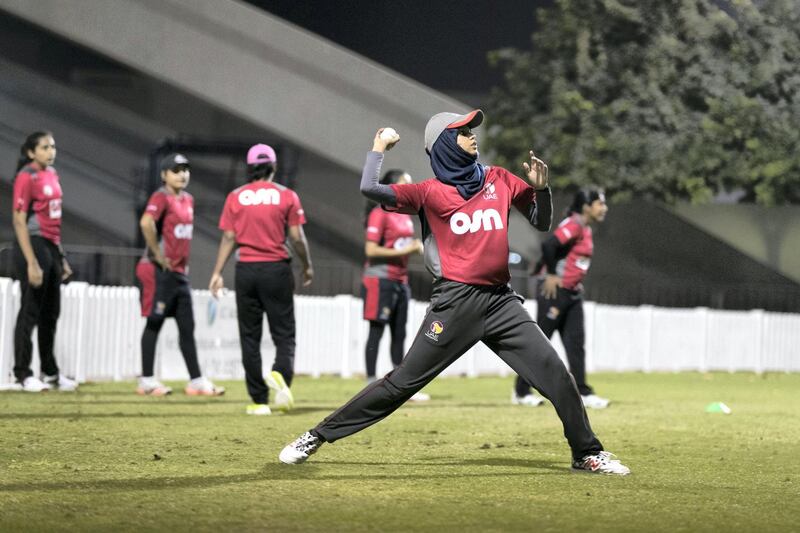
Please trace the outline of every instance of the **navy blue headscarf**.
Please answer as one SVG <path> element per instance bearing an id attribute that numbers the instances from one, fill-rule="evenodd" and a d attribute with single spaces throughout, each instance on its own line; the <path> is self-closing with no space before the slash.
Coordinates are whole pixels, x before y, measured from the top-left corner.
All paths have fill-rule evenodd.
<path id="1" fill-rule="evenodd" d="M 448 185 L 455 186 L 462 198 L 467 200 L 482 190 L 485 179 L 486 168 L 477 162 L 477 155 L 473 156 L 463 150 L 457 143 L 458 129 L 445 129 L 433 145 L 430 154 L 431 166 L 437 179 Z"/>

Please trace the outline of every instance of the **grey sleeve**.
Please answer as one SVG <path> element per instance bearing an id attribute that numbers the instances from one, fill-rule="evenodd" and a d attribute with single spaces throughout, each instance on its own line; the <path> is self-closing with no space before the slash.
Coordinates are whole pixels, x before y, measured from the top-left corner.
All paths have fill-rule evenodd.
<path id="1" fill-rule="evenodd" d="M 367 154 L 360 185 L 360 190 L 363 195 L 371 200 L 384 205 L 392 207 L 396 207 L 397 203 L 396 195 L 393 189 L 388 185 L 378 183 L 378 177 L 380 173 L 383 160 L 384 154 L 379 152 L 371 151 Z"/>
<path id="2" fill-rule="evenodd" d="M 551 191 L 549 186 L 541 190 L 536 190 L 536 201 L 531 204 L 526 215 L 530 224 L 540 231 L 546 232 L 550 230 L 552 223 L 552 204 Z"/>

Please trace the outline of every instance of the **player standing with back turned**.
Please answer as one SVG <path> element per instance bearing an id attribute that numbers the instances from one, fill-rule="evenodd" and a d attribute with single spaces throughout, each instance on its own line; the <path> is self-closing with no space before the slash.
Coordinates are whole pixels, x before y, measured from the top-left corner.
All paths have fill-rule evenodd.
<path id="1" fill-rule="evenodd" d="M 521 298 L 508 286 L 508 225 L 510 208 L 515 207 L 541 232 L 549 229 L 552 217 L 546 165 L 530 152 L 530 161 L 523 164 L 528 182 L 499 167 L 479 165 L 476 135 L 471 131 L 483 121 L 483 112 L 476 110 L 464 115 L 443 112 L 431 117 L 425 129 L 425 146 L 436 178 L 414 184 L 383 186 L 377 180 L 385 151 L 400 139 L 396 137 L 386 142 L 377 132 L 362 174 L 361 193 L 387 207 L 411 214 L 422 213 L 426 265 L 435 278 L 430 306 L 421 327 L 407 355 L 395 370 L 363 389 L 354 398 L 283 449 L 278 458 L 288 464 L 302 463 L 322 445 L 353 434 L 383 420 L 480 340 L 553 403 L 572 452 L 573 470 L 626 476 L 631 471 L 605 451 L 593 432 L 574 381 L 549 341 L 523 307 Z"/>
<path id="2" fill-rule="evenodd" d="M 235 285 L 238 325 L 247 388 L 253 402 L 245 411 L 251 415 L 271 415 L 268 403 L 270 387 L 276 391 L 275 406 L 283 411 L 293 408 L 294 400 L 290 388 L 294 373 L 295 337 L 295 322 L 293 300 L 294 280 L 287 243 L 287 236 L 302 263 L 303 287 L 311 284 L 313 273 L 308 245 L 302 227 L 306 220 L 298 195 L 289 188 L 273 182 L 277 167 L 277 157 L 272 147 L 264 144 L 256 144 L 247 153 L 247 168 L 249 183 L 232 191 L 227 198 L 218 224 L 223 233 L 214 270 L 208 287 L 215 297 L 224 286 L 222 271 L 228 259 L 238 244 Z M 271 373 L 265 379 L 262 374 L 261 343 L 264 312 L 266 313 L 276 354 Z"/>

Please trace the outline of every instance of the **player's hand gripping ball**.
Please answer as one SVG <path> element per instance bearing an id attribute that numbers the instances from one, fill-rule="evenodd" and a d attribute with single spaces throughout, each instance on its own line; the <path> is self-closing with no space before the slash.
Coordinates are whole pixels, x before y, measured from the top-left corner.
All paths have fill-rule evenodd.
<path id="1" fill-rule="evenodd" d="M 386 144 L 395 142 L 399 139 L 399 135 L 397 134 L 396 130 L 390 127 L 387 127 L 382 130 L 380 137 Z"/>

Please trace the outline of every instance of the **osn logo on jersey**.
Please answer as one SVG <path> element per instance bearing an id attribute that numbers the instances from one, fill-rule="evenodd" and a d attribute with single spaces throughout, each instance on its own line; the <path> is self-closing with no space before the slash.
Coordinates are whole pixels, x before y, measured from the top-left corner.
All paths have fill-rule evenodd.
<path id="1" fill-rule="evenodd" d="M 53 199 L 48 201 L 48 205 L 49 219 L 60 219 L 62 216 L 62 199 Z"/>
<path id="2" fill-rule="evenodd" d="M 579 256 L 575 261 L 575 266 L 579 269 L 587 272 L 590 267 L 591 263 L 591 258 L 586 256 Z"/>
<path id="3" fill-rule="evenodd" d="M 462 212 L 458 212 L 453 215 L 450 220 L 451 231 L 457 235 L 462 235 L 468 233 L 474 233 L 482 230 L 486 231 L 503 229 L 504 227 L 500 214 L 496 209 L 488 209 L 484 210 L 480 209 L 474 212 L 471 217 L 467 214 Z"/>
<path id="4" fill-rule="evenodd" d="M 413 237 L 401 237 L 396 239 L 392 247 L 396 250 L 400 250 L 410 245 L 413 240 Z"/>
<path id="5" fill-rule="evenodd" d="M 432 322 L 428 330 L 425 334 L 426 336 L 436 342 L 439 340 L 439 335 L 443 332 L 444 328 L 443 323 L 437 320 Z"/>
<path id="6" fill-rule="evenodd" d="M 280 201 L 280 193 L 275 189 L 260 188 L 254 191 L 249 189 L 242 191 L 238 196 L 239 204 L 246 206 L 269 205 L 279 205 Z"/>
<path id="7" fill-rule="evenodd" d="M 193 224 L 177 224 L 174 228 L 174 236 L 178 239 L 192 239 L 193 231 Z"/>

